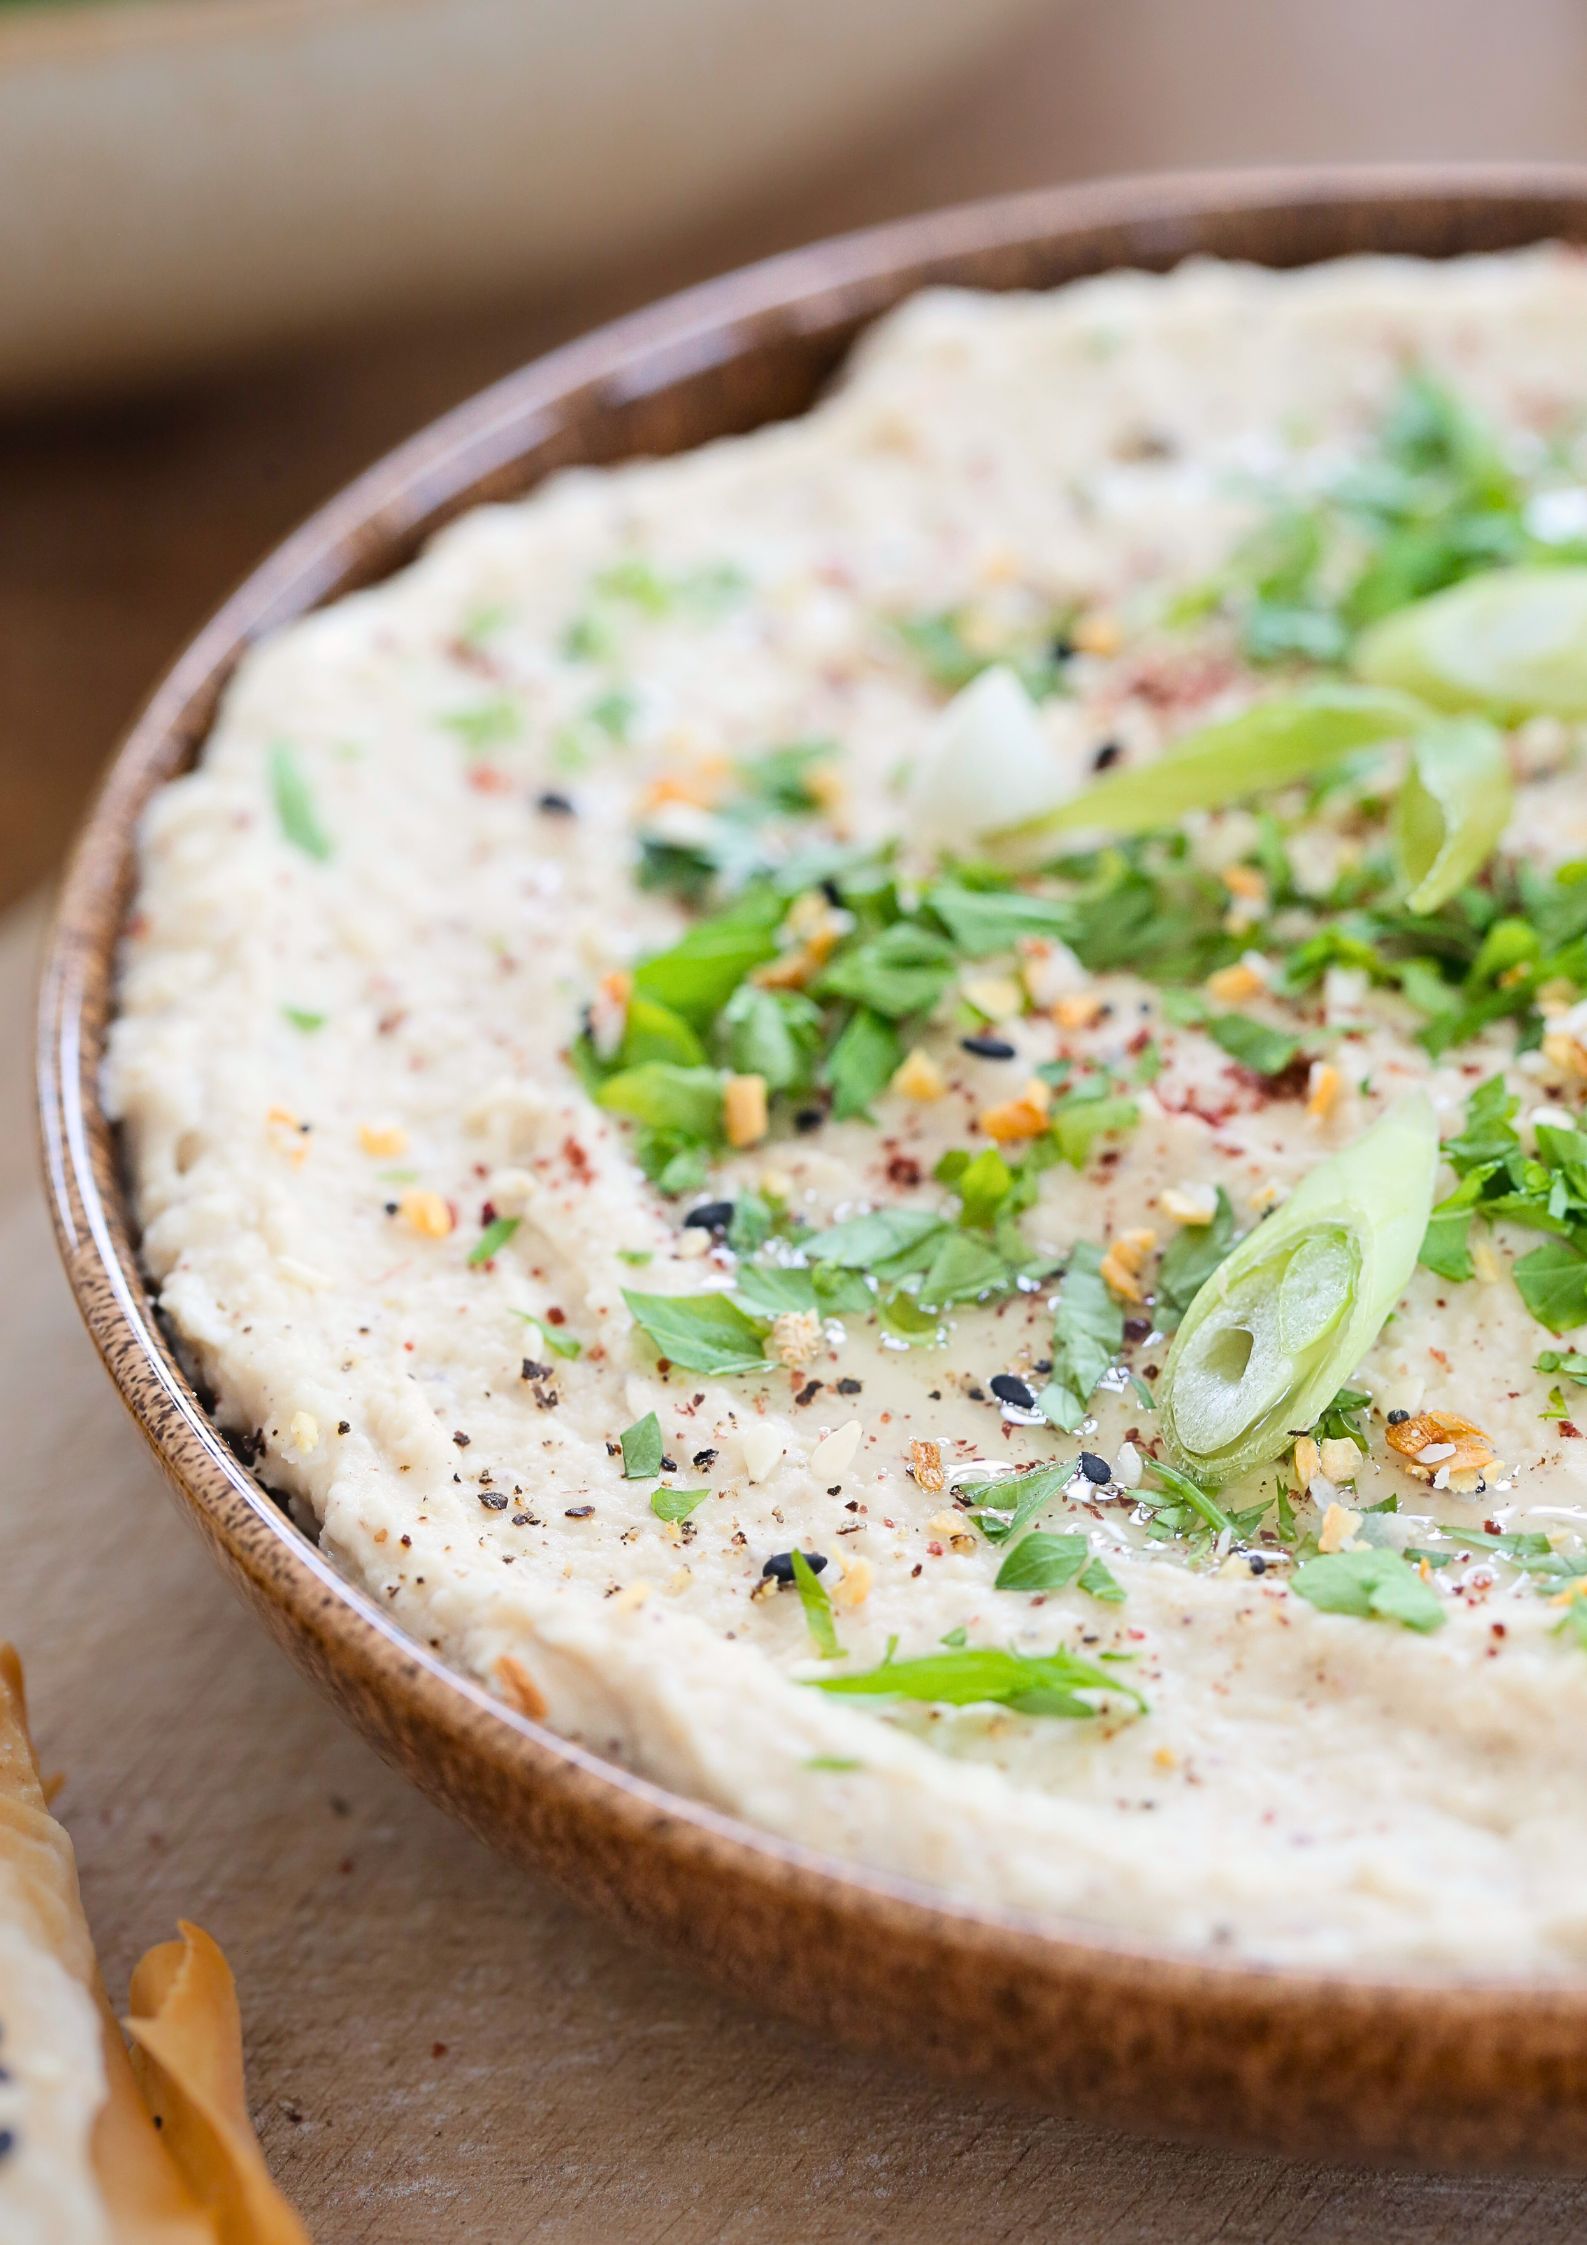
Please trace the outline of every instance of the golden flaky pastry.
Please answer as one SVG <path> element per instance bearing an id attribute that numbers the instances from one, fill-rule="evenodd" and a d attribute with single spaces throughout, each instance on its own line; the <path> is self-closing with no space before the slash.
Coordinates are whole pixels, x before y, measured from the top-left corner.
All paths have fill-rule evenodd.
<path id="1" fill-rule="evenodd" d="M 183 1925 L 181 1939 L 151 1951 L 134 1972 L 130 2031 L 138 2048 L 132 2058 L 106 1999 L 83 1910 L 70 1840 L 50 1813 L 30 1736 L 20 1664 L 10 1646 L 0 1646 L 0 2235 L 8 2245 L 309 2245 L 308 2235 L 271 2182 L 248 2118 L 243 2083 L 240 2022 L 232 1976 L 218 1948 L 200 1930 Z"/>

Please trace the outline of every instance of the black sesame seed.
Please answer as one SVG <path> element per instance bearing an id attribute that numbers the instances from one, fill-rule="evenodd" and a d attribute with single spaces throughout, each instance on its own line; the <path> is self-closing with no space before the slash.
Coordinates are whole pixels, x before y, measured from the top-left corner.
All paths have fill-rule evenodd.
<path id="1" fill-rule="evenodd" d="M 1071 637 L 1064 633 L 1058 633 L 1053 636 L 1049 643 L 1049 655 L 1054 662 L 1061 664 L 1071 661 L 1076 651 L 1075 644 Z"/>
<path id="2" fill-rule="evenodd" d="M 1025 1381 L 1014 1375 L 1000 1374 L 993 1377 L 989 1383 L 993 1395 L 1001 1401 L 1021 1409 L 1033 1409 L 1035 1400 L 1034 1394 Z"/>
<path id="3" fill-rule="evenodd" d="M 820 892 L 828 904 L 835 908 L 842 908 L 844 900 L 842 891 L 836 879 L 830 876 L 825 878 L 818 884 Z"/>
<path id="4" fill-rule="evenodd" d="M 1268 1563 L 1265 1557 L 1257 1552 L 1249 1555 L 1248 1563 L 1251 1574 L 1259 1576 L 1265 1574 Z"/>
<path id="5" fill-rule="evenodd" d="M 808 1405 L 821 1392 L 823 1384 L 820 1380 L 810 1379 L 796 1395 L 794 1399 L 796 1405 L 801 1406 Z"/>
<path id="6" fill-rule="evenodd" d="M 1112 1479 L 1112 1470 L 1108 1461 L 1096 1453 L 1082 1450 L 1079 1457 L 1080 1468 L 1087 1480 L 1097 1485 L 1105 1484 Z"/>
<path id="7" fill-rule="evenodd" d="M 661 1473 L 675 1473 L 678 1469 L 676 1460 L 663 1456 L 658 1469 Z"/>
<path id="8" fill-rule="evenodd" d="M 845 1376 L 836 1382 L 837 1392 L 844 1395 L 854 1395 L 862 1392 L 862 1383 L 860 1379 L 850 1376 Z"/>
<path id="9" fill-rule="evenodd" d="M 1394 1409 L 1387 1414 L 1387 1423 L 1391 1425 L 1397 1425 L 1405 1423 L 1410 1417 L 1409 1411 L 1405 1409 Z"/>
<path id="10" fill-rule="evenodd" d="M 1119 761 L 1123 753 L 1123 746 L 1118 740 L 1110 739 L 1099 744 L 1093 753 L 1092 760 L 1093 770 L 1099 772 L 1107 770 Z"/>
<path id="11" fill-rule="evenodd" d="M 564 1516 L 570 1519 L 583 1519 L 593 1516 L 595 1508 L 591 1503 L 566 1509 Z"/>
<path id="12" fill-rule="evenodd" d="M 569 797 L 556 791 L 545 791 L 538 796 L 536 806 L 540 813 L 557 816 L 575 816 L 575 806 Z"/>
<path id="13" fill-rule="evenodd" d="M 802 1134 L 808 1134 L 820 1128 L 825 1118 L 823 1109 L 816 1107 L 806 1107 L 796 1111 L 793 1118 L 796 1131 Z"/>
<path id="14" fill-rule="evenodd" d="M 496 1511 L 502 1511 L 506 1509 L 509 1500 L 505 1495 L 483 1491 L 479 1493 L 479 1502 L 487 1508 Z"/>
<path id="15" fill-rule="evenodd" d="M 693 1454 L 692 1463 L 697 1470 L 708 1470 L 714 1463 L 718 1454 L 716 1448 L 704 1448 Z"/>
<path id="16" fill-rule="evenodd" d="M 688 1213 L 684 1219 L 684 1228 L 694 1228 L 714 1232 L 724 1232 L 732 1224 L 735 1207 L 733 1200 L 718 1200 L 701 1204 Z"/>
<path id="17" fill-rule="evenodd" d="M 7 2157 L 15 2150 L 17 2141 L 16 2134 L 12 2129 L 0 2129 L 0 2159 Z"/>
<path id="18" fill-rule="evenodd" d="M 388 1201 L 383 1204 L 384 1213 L 389 1217 L 395 1216 L 398 1212 L 399 1204 L 395 1201 Z"/>
<path id="19" fill-rule="evenodd" d="M 971 1385 L 966 1391 L 968 1399 L 977 1402 L 985 1400 L 985 1391 L 977 1385 Z"/>
<path id="20" fill-rule="evenodd" d="M 794 1583 L 793 1555 L 790 1551 L 772 1554 L 765 1562 L 762 1569 L 762 1579 L 772 1579 L 781 1584 L 790 1584 Z M 803 1556 L 812 1573 L 818 1575 L 824 1570 L 828 1562 L 825 1555 L 815 1552 L 805 1552 Z"/>
<path id="21" fill-rule="evenodd" d="M 990 1060 L 1009 1060 L 1016 1057 L 1016 1046 L 1007 1039 L 988 1033 L 980 1033 L 965 1036 L 960 1040 L 962 1049 L 974 1056 Z"/>

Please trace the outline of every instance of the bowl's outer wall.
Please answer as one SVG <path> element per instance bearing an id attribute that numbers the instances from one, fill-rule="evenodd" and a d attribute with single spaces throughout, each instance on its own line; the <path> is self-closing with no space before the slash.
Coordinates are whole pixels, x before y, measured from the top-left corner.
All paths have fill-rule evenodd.
<path id="1" fill-rule="evenodd" d="M 373 469 L 280 548 L 226 605 L 163 681 L 110 768 L 65 877 L 42 982 L 38 1061 L 42 1145 L 59 1243 L 85 1321 L 124 1399 L 209 1547 L 288 1652 L 378 1749 L 485 1838 L 631 1925 L 661 1935 L 719 1980 L 838 2036 L 1131 2127 L 1311 2155 L 1454 2167 L 1559 2169 L 1587 2163 L 1587 1984 L 1442 1984 L 1283 1972 L 1154 1952 L 1090 1932 L 980 1913 L 794 1849 L 622 1772 L 528 1722 L 432 1659 L 335 1572 L 231 1453 L 171 1352 L 139 1273 L 114 1136 L 98 1104 L 98 1075 L 139 812 L 154 788 L 194 760 L 237 656 L 252 638 L 407 561 L 441 523 L 481 500 L 515 497 L 560 465 L 680 449 L 808 407 L 865 323 L 923 283 L 1037 288 L 1122 264 L 1162 268 L 1198 252 L 1288 266 L 1365 248 L 1443 255 L 1555 237 L 1587 242 L 1587 170 L 1462 168 L 1448 173 L 1266 174 L 1106 183 L 967 207 L 810 249 L 698 289 L 555 353 L 466 404 Z"/>

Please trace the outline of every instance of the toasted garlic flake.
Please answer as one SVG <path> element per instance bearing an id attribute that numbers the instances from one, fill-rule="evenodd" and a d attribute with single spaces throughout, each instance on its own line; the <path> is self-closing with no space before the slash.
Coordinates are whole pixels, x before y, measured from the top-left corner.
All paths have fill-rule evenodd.
<path id="1" fill-rule="evenodd" d="M 1331 1063 L 1318 1060 L 1312 1063 L 1309 1071 L 1306 1110 L 1308 1117 L 1315 1121 L 1321 1121 L 1331 1114 L 1337 1104 L 1342 1087 L 1342 1080 L 1339 1069 Z"/>
<path id="2" fill-rule="evenodd" d="M 769 1123 L 766 1078 L 757 1074 L 728 1076 L 723 1095 L 724 1129 L 730 1145 L 738 1150 L 757 1144 L 766 1134 Z"/>
<path id="3" fill-rule="evenodd" d="M 1293 1463 L 1297 1486 L 1304 1491 L 1322 1469 L 1320 1448 L 1310 1436 L 1300 1436 L 1294 1444 Z"/>
<path id="4" fill-rule="evenodd" d="M 1326 1439 L 1320 1446 L 1321 1471 L 1331 1481 L 1342 1484 L 1354 1483 L 1360 1471 L 1362 1461 L 1361 1454 L 1354 1442 L 1343 1436 Z"/>
<path id="5" fill-rule="evenodd" d="M 747 1426 L 740 1438 L 746 1478 L 752 1482 L 758 1482 L 767 1478 L 780 1460 L 783 1450 L 782 1440 L 774 1428 L 758 1423 Z"/>
<path id="6" fill-rule="evenodd" d="M 361 1151 L 372 1158 L 394 1158 L 406 1151 L 408 1143 L 407 1131 L 401 1126 L 392 1124 L 380 1125 L 366 1123 L 359 1126 L 358 1141 Z"/>
<path id="7" fill-rule="evenodd" d="M 1144 1292 L 1140 1284 L 1140 1274 L 1156 1243 L 1156 1233 L 1148 1228 L 1134 1228 L 1119 1234 L 1111 1242 L 1100 1263 L 1100 1274 L 1108 1287 L 1120 1300 L 1139 1305 L 1144 1299 Z"/>
<path id="8" fill-rule="evenodd" d="M 429 1189 L 412 1188 L 402 1194 L 398 1204 L 398 1216 L 407 1226 L 421 1237 L 440 1239 L 448 1236 L 454 1227 L 453 1218 L 447 1202 L 439 1193 Z"/>
<path id="9" fill-rule="evenodd" d="M 1431 1481 L 1446 1466 L 1450 1474 L 1481 1473 L 1495 1462 L 1495 1452 L 1486 1433 L 1472 1422 L 1454 1413 L 1427 1411 L 1387 1428 L 1387 1441 L 1398 1454 L 1407 1471 L 1419 1479 Z"/>
<path id="10" fill-rule="evenodd" d="M 1205 988 L 1208 995 L 1221 1002 L 1237 1003 L 1260 996 L 1268 989 L 1270 978 L 1268 962 L 1258 953 L 1247 952 L 1241 960 L 1216 971 L 1207 978 Z"/>
<path id="11" fill-rule="evenodd" d="M 1334 1554 L 1344 1549 L 1353 1539 L 1360 1525 L 1361 1514 L 1338 1503 L 1329 1503 L 1318 1536 L 1318 1550 L 1324 1554 Z"/>
<path id="12" fill-rule="evenodd" d="M 1037 1137 L 1046 1128 L 1051 1102 L 1050 1088 L 1038 1078 L 1032 1078 L 1017 1097 L 984 1111 L 980 1118 L 980 1127 L 998 1143 L 1012 1143 Z"/>
<path id="13" fill-rule="evenodd" d="M 909 1456 L 912 1475 L 918 1487 L 927 1494 L 939 1494 L 945 1486 L 945 1476 L 939 1443 L 918 1439 L 911 1443 Z"/>
<path id="14" fill-rule="evenodd" d="M 870 1563 L 862 1557 L 857 1556 L 847 1562 L 841 1578 L 833 1585 L 828 1594 L 830 1602 L 834 1607 L 853 1608 L 865 1602 L 872 1586 L 873 1573 Z"/>
<path id="15" fill-rule="evenodd" d="M 902 1095 L 920 1102 L 930 1102 L 939 1099 L 947 1087 L 942 1070 L 935 1060 L 920 1048 L 915 1047 L 895 1072 L 891 1080 L 891 1088 Z"/>
<path id="16" fill-rule="evenodd" d="M 289 1427 L 290 1438 L 295 1448 L 301 1453 L 310 1453 L 318 1447 L 320 1432 L 318 1421 L 314 1415 L 304 1410 L 299 1410 L 293 1414 Z"/>
<path id="17" fill-rule="evenodd" d="M 1106 657 L 1117 654 L 1123 642 L 1122 629 L 1117 619 L 1107 611 L 1094 611 L 1075 622 L 1070 635 L 1072 643 L 1078 651 L 1095 656 Z"/>
<path id="18" fill-rule="evenodd" d="M 1201 1227 L 1210 1224 L 1217 1213 L 1218 1202 L 1216 1188 L 1209 1184 L 1192 1183 L 1165 1187 L 1159 1196 L 1159 1204 L 1167 1216 L 1184 1226 Z"/>
<path id="19" fill-rule="evenodd" d="M 1102 1013 L 1105 1002 L 1100 994 L 1093 991 L 1086 991 L 1058 998 L 1052 1009 L 1053 1017 L 1059 1026 L 1068 1029 L 1089 1027 Z"/>

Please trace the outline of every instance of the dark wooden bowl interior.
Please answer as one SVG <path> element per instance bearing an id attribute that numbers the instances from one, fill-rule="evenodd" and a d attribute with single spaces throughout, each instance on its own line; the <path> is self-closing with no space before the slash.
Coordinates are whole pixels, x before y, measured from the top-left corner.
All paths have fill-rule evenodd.
<path id="1" fill-rule="evenodd" d="M 1161 269 L 1197 253 L 1289 266 L 1369 248 L 1440 256 L 1558 238 L 1587 243 L 1587 170 L 1465 167 L 1451 170 L 1170 177 L 1057 190 L 920 218 L 777 259 L 629 318 L 524 369 L 432 426 L 337 497 L 259 568 L 175 663 L 111 764 L 66 874 L 42 980 L 38 1049 L 41 1139 L 60 1248 L 85 1320 L 124 1399 L 201 1534 L 277 1638 L 374 1744 L 479 1833 L 632 1926 L 663 1937 L 718 1979 L 841 2036 L 1128 2127 L 1326 2156 L 1467 2167 L 1557 2169 L 1587 2160 L 1587 1983 L 1507 1980 L 1501 1958 L 1467 1984 L 1273 1971 L 970 1909 L 780 1843 L 610 1765 L 526 1721 L 398 1633 L 365 1595 L 342 1580 L 226 1446 L 167 1344 L 141 1277 L 116 1152 L 96 1091 L 136 822 L 150 793 L 199 753 L 224 683 L 248 642 L 326 600 L 389 573 L 466 506 L 521 494 L 556 467 L 680 449 L 801 411 L 822 391 L 860 328 L 922 284 L 1039 288 L 1122 264 Z"/>

